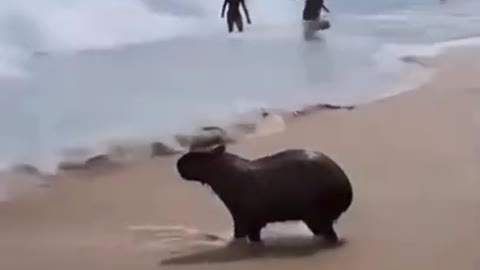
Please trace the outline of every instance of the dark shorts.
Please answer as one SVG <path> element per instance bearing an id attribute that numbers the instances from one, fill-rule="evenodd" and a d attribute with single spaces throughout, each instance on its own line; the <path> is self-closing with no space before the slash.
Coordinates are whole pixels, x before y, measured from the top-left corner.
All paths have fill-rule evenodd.
<path id="1" fill-rule="evenodd" d="M 303 11 L 303 20 L 316 20 L 318 19 L 320 15 L 320 11 L 323 3 L 323 1 L 315 0 L 306 0 L 305 5 Z"/>
<path id="2" fill-rule="evenodd" d="M 241 19 L 241 15 L 239 10 L 229 10 L 227 13 L 227 19 L 233 19 L 231 20 Z"/>
<path id="3" fill-rule="evenodd" d="M 232 33 L 233 29 L 234 23 L 239 31 L 243 31 L 243 26 L 242 17 L 239 11 L 230 11 L 228 12 L 227 13 L 227 22 L 230 33 L 231 31 Z"/>

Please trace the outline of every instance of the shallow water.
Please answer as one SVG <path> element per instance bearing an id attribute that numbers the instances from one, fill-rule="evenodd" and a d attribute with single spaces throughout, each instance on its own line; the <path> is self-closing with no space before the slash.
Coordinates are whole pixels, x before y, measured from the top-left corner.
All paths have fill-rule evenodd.
<path id="1" fill-rule="evenodd" d="M 62 157 L 62 151 L 69 148 L 91 147 L 89 154 L 107 141 L 134 138 L 143 139 L 162 138 L 176 132 L 190 130 L 192 125 L 203 123 L 219 123 L 229 121 L 236 115 L 261 107 L 295 108 L 308 103 L 335 103 L 346 104 L 363 102 L 393 94 L 396 85 L 401 84 L 403 90 L 409 90 L 428 76 L 421 67 L 402 62 L 401 58 L 407 56 L 435 56 L 448 46 L 476 44 L 480 33 L 480 2 L 468 0 L 447 1 L 444 5 L 437 0 L 413 1 L 390 0 L 362 2 L 347 0 L 327 3 L 332 13 L 327 16 L 332 22 L 332 29 L 319 33 L 318 39 L 308 42 L 302 39 L 300 16 L 303 2 L 286 0 L 252 0 L 248 2 L 254 24 L 243 34 L 227 35 L 223 19 L 218 18 L 221 1 L 179 0 L 172 1 L 108 0 L 71 1 L 51 0 L 36 1 L 8 0 L 0 3 L 0 163 L 5 166 L 13 163 L 26 162 L 51 170 Z M 405 72 L 414 69 L 417 76 L 409 76 L 411 82 L 404 82 Z M 463 42 L 446 42 L 458 39 Z"/>

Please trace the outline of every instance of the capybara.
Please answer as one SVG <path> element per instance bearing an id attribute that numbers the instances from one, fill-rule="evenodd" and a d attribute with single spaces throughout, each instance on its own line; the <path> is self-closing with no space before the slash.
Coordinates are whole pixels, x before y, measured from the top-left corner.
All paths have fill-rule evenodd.
<path id="1" fill-rule="evenodd" d="M 261 229 L 271 222 L 303 221 L 315 236 L 322 236 L 331 243 L 337 243 L 339 239 L 333 227 L 334 222 L 350 207 L 353 199 L 353 192 L 351 184 L 346 174 L 335 162 L 324 154 L 319 152 L 296 149 L 285 150 L 262 158 L 251 160 L 239 156 L 226 151 L 225 144 L 205 151 L 191 151 L 185 154 L 177 160 L 177 169 L 179 174 L 183 179 L 209 185 L 225 205 L 233 218 L 235 239 L 248 237 L 251 242 L 261 242 Z"/>

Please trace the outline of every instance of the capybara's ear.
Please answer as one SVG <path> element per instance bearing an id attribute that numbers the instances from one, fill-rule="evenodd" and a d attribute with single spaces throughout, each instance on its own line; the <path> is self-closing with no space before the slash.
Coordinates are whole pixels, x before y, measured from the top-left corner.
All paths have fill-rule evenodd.
<path id="1" fill-rule="evenodd" d="M 214 148 L 211 152 L 212 154 L 216 155 L 220 155 L 224 153 L 225 153 L 226 149 L 226 147 L 223 143 L 222 145 L 220 145 Z"/>

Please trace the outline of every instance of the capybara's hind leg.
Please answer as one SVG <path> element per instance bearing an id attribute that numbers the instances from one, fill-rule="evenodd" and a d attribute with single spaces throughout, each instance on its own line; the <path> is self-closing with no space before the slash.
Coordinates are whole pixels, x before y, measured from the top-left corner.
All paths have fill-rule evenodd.
<path id="1" fill-rule="evenodd" d="M 329 224 L 331 225 L 325 227 L 322 233 L 323 237 L 324 235 L 325 240 L 329 242 L 330 243 L 335 243 L 339 242 L 339 240 L 338 236 L 333 227 L 333 224 Z"/>
<path id="2" fill-rule="evenodd" d="M 315 236 L 318 236 L 322 234 L 322 224 L 316 220 L 314 219 L 305 219 L 304 222 L 310 230 Z"/>
<path id="3" fill-rule="evenodd" d="M 315 236 L 322 236 L 326 239 L 325 240 L 329 242 L 334 243 L 338 242 L 338 236 L 335 231 L 333 227 L 333 223 L 332 222 L 328 222 L 312 219 L 308 219 L 303 221 L 312 232 Z"/>

